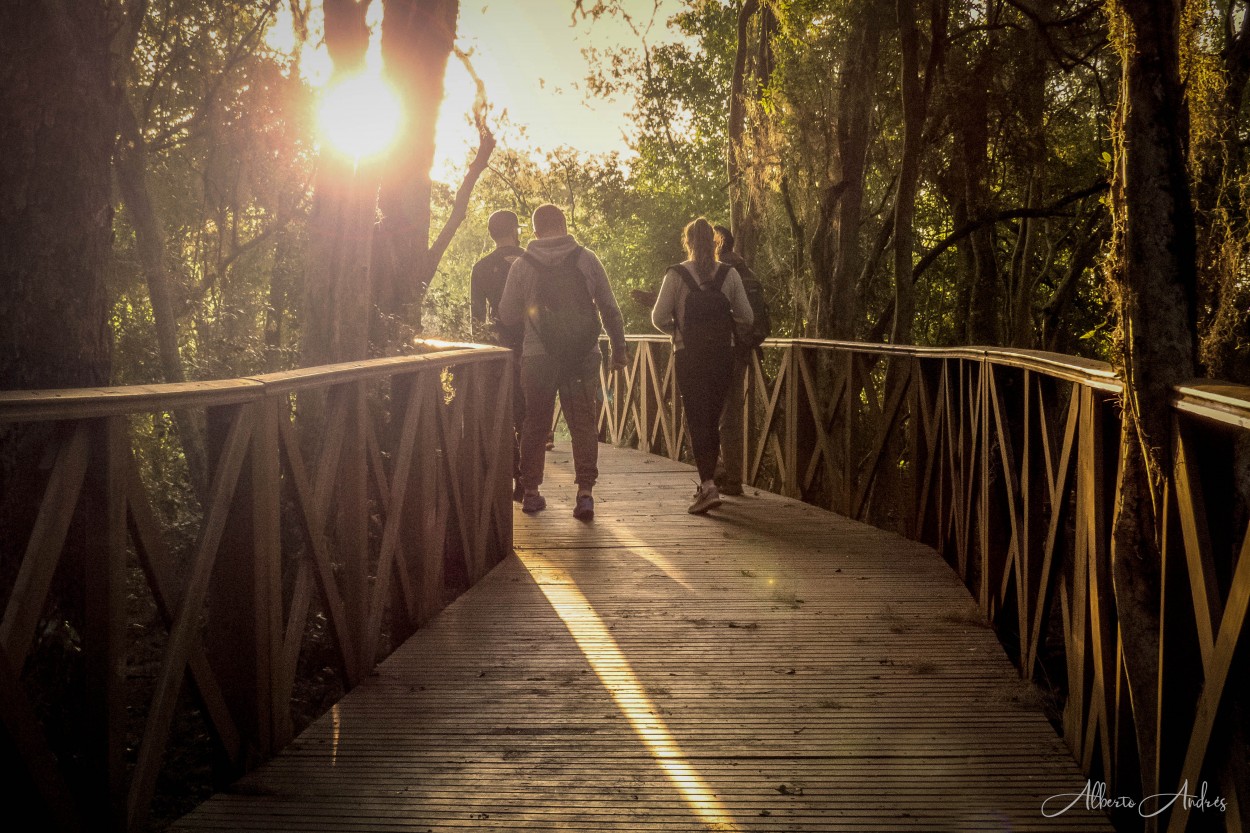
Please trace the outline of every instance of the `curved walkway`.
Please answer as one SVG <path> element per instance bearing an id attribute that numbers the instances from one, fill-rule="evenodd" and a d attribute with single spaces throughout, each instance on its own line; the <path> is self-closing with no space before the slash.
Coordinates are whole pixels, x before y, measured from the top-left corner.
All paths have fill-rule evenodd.
<path id="1" fill-rule="evenodd" d="M 567 451 L 549 454 L 546 513 L 516 517 L 516 553 L 393 654 L 374 675 L 308 729 L 281 755 L 174 826 L 186 831 L 728 831 L 1110 831 L 1104 816 L 1079 804 L 1058 818 L 1043 818 L 1040 803 L 1051 795 L 1079 793 L 1087 783 L 955 576 L 931 549 L 797 502 L 752 490 L 704 519 L 683 512 L 695 482 L 692 468 L 659 458 L 602 446 L 596 520 L 586 525 L 571 518 L 572 472 Z"/>

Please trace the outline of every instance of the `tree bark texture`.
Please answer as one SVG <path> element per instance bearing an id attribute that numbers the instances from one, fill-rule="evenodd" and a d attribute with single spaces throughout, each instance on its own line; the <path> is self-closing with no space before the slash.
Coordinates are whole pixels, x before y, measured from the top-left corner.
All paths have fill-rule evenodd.
<path id="1" fill-rule="evenodd" d="M 1221 51 L 1222 93 L 1212 102 L 1198 101 L 1211 109 L 1204 118 L 1193 118 L 1195 127 L 1205 121 L 1204 128 L 1191 128 L 1190 158 L 1193 174 L 1197 232 L 1200 352 L 1199 359 L 1205 375 L 1244 383 L 1250 380 L 1250 354 L 1245 343 L 1250 325 L 1250 295 L 1242 274 L 1250 249 L 1247 239 L 1250 222 L 1243 193 L 1247 160 L 1239 126 L 1243 102 L 1250 77 L 1250 15 L 1237 15 L 1235 6 L 1229 5 L 1224 30 L 1226 40 Z"/>
<path id="2" fill-rule="evenodd" d="M 110 374 L 110 339 L 104 274 L 111 251 L 112 218 L 110 164 L 117 122 L 116 95 L 110 83 L 109 22 L 104 4 L 10 0 L 0 6 L 0 158 L 0 387 L 11 389 L 106 385 Z"/>
<path id="3" fill-rule="evenodd" d="M 736 238 L 741 238 L 746 215 L 749 196 L 749 189 L 744 178 L 746 106 L 745 92 L 750 50 L 749 34 L 751 20 L 759 10 L 759 0 L 746 0 L 739 11 L 737 22 L 737 37 L 734 68 L 732 73 L 727 127 L 726 170 L 730 207 L 731 229 Z"/>
<path id="4" fill-rule="evenodd" d="M 1146 0 L 1120 0 L 1131 22 L 1135 49 L 1129 55 L 1124 71 L 1118 193 L 1122 215 L 1116 281 L 1130 409 L 1138 423 L 1143 449 L 1153 471 L 1163 471 L 1170 443 L 1171 412 L 1169 405 L 1172 386 L 1195 375 L 1195 229 L 1187 175 L 1183 118 L 1184 104 L 1179 76 L 1177 8 L 1171 3 L 1157 3 Z"/>
<path id="5" fill-rule="evenodd" d="M 373 229 L 377 210 L 377 172 L 373 166 L 360 166 L 330 148 L 324 148 L 319 160 L 309 232 L 308 256 L 301 302 L 301 361 L 304 367 L 365 358 L 367 353 Z M 323 0 L 326 46 L 334 64 L 332 83 L 362 69 L 369 41 L 366 17 L 369 0 Z"/>
<path id="6" fill-rule="evenodd" d="M 432 196 L 431 172 L 435 151 L 435 129 L 442 98 L 447 65 L 454 47 L 459 7 L 459 0 L 384 0 L 382 51 L 388 77 L 406 108 L 406 122 L 388 162 L 388 172 L 379 197 L 381 215 L 376 260 L 375 304 L 385 330 L 392 330 L 388 323 L 401 321 L 407 311 L 419 313 L 419 305 L 438 265 L 431 256 Z"/>
<path id="7" fill-rule="evenodd" d="M 912 275 L 915 237 L 914 228 L 915 208 L 920 170 L 920 157 L 926 111 L 920 65 L 920 43 L 915 0 L 897 0 L 896 7 L 901 52 L 900 79 L 903 115 L 903 140 L 894 213 L 894 247 L 895 315 L 890 342 L 897 344 L 910 344 L 913 340 L 912 330 L 915 312 L 915 294 Z"/>
<path id="8" fill-rule="evenodd" d="M 1129 23 L 1126 43 L 1120 43 L 1124 63 L 1118 116 L 1117 179 L 1112 194 L 1115 222 L 1111 269 L 1122 341 L 1120 361 L 1125 383 L 1121 473 L 1113 522 L 1112 573 L 1134 714 L 1138 716 L 1137 740 L 1144 773 L 1152 771 L 1157 752 L 1153 717 L 1157 711 L 1158 630 L 1160 563 L 1161 486 L 1169 470 L 1172 419 L 1170 400 L 1173 386 L 1195 375 L 1197 349 L 1195 325 L 1195 228 L 1186 167 L 1184 104 L 1179 71 L 1180 3 L 1158 3 L 1151 0 L 1119 0 Z"/>
<path id="9" fill-rule="evenodd" d="M 10 0 L 0 4 L 0 229 L 0 389 L 62 388 L 106 385 L 110 379 L 111 347 L 106 271 L 110 257 L 113 216 L 110 171 L 117 121 L 109 36 L 114 29 L 105 3 Z M 12 588 L 48 474 L 39 464 L 55 426 L 12 424 L 0 427 L 0 586 Z M 86 710 L 57 705 L 50 712 L 76 749 L 58 748 L 55 754 L 86 763 L 66 778 L 90 791 L 91 811 L 101 826 L 119 822 L 121 805 L 110 789 L 120 771 L 107 738 L 79 720 Z M 51 597 L 52 615 L 85 633 L 82 602 L 87 558 L 100 538 L 90 512 L 79 512 L 71 524 Z M 98 507 L 107 502 L 89 481 L 84 505 Z M 15 796 L 17 809 L 34 809 L 37 796 Z M 0 754 L 8 759 L 12 740 L 0 731 Z M 63 819 L 81 808 L 61 806 L 52 809 Z"/>
<path id="10" fill-rule="evenodd" d="M 865 190 L 866 159 L 873 135 L 873 94 L 879 61 L 881 35 L 885 24 L 882 3 L 870 0 L 860 3 L 851 30 L 851 41 L 844 53 L 846 57 L 839 74 L 836 134 L 837 158 L 834 179 L 822 202 L 818 227 L 812 241 L 813 270 L 820 294 L 821 321 L 817 329 L 821 337 L 853 339 L 862 308 L 858 281 L 864 261 L 860 238 Z"/>
<path id="11" fill-rule="evenodd" d="M 989 151 L 988 97 L 990 83 L 994 76 L 990 48 L 983 48 L 973 59 L 962 84 L 953 92 L 952 99 L 956 157 L 955 166 L 967 219 L 979 219 L 988 215 L 992 209 L 987 174 Z M 997 344 L 1000 338 L 997 325 L 1000 315 L 1000 278 L 994 246 L 994 226 L 986 225 L 970 233 L 958 248 L 970 270 L 968 276 L 967 339 L 970 344 Z"/>
<path id="12" fill-rule="evenodd" d="M 1020 119 L 1027 131 L 1022 140 L 1022 168 L 1028 173 L 1025 208 L 1036 208 L 1046 204 L 1046 104 L 1047 62 L 1043 45 L 1038 38 L 1031 38 L 1026 49 L 1022 50 L 1019 61 L 1022 65 Z M 1039 251 L 1042 234 L 1042 221 L 1026 217 L 1021 221 L 1009 269 L 1008 294 L 1003 342 L 1018 347 L 1032 347 L 1034 339 L 1033 293 L 1041 274 Z"/>

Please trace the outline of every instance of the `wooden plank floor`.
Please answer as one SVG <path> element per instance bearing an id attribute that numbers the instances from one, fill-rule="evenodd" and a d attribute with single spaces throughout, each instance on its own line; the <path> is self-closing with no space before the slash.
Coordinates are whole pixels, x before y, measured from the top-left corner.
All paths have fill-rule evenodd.
<path id="1" fill-rule="evenodd" d="M 752 491 L 702 519 L 684 513 L 695 479 L 690 466 L 602 446 L 596 520 L 586 525 L 571 518 L 571 467 L 566 445 L 549 456 L 546 513 L 516 517 L 517 557 L 510 558 L 395 653 L 370 678 L 273 761 L 180 821 L 175 829 L 201 831 L 684 831 L 707 830 L 812 831 L 1111 830 L 1103 815 L 1079 807 L 1051 820 L 1039 812 L 1044 797 L 1081 791 L 1086 782 L 951 570 L 928 548 L 793 501 Z"/>

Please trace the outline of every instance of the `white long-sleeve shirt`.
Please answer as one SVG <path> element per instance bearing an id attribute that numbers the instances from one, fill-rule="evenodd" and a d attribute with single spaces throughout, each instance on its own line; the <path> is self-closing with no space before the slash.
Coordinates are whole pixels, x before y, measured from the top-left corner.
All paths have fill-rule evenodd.
<path id="1" fill-rule="evenodd" d="M 652 312 L 652 323 L 659 330 L 670 335 L 676 350 L 683 349 L 684 345 L 677 322 L 683 318 L 685 301 L 690 291 L 678 273 L 670 268 L 666 273 Z M 721 289 L 730 302 L 733 321 L 739 334 L 745 334 L 753 323 L 754 315 L 737 269 L 730 268 Z M 682 264 L 702 287 L 713 275 L 700 275 L 693 261 L 687 260 Z"/>

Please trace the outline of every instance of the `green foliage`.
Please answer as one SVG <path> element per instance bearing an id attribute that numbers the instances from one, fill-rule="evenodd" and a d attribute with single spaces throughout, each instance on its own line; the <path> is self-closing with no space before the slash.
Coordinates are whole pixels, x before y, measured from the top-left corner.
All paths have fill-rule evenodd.
<path id="1" fill-rule="evenodd" d="M 301 271 L 299 243 L 309 199 L 313 166 L 311 94 L 287 58 L 266 48 L 262 38 L 275 4 L 221 4 L 184 0 L 171 4 L 149 4 L 127 80 L 126 97 L 138 120 L 147 155 L 147 186 L 164 240 L 164 260 L 178 317 L 181 356 L 188 378 L 223 378 L 293 365 L 292 276 Z M 160 380 L 147 283 L 138 255 L 129 207 L 119 200 L 112 288 L 115 295 L 115 382 L 144 382 Z"/>

